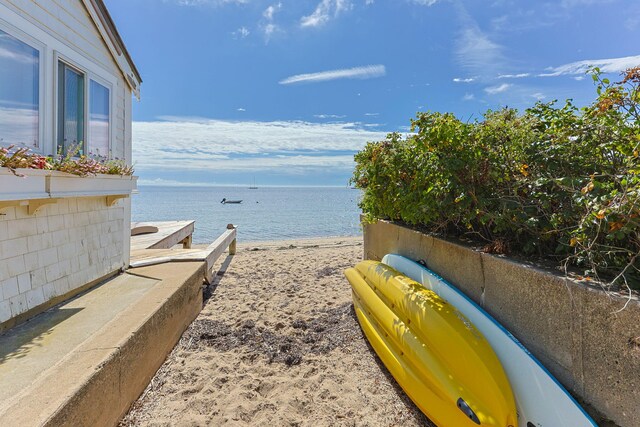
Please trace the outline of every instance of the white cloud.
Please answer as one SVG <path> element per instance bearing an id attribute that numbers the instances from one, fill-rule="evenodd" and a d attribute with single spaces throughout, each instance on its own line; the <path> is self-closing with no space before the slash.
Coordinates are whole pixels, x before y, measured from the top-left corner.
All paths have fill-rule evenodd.
<path id="1" fill-rule="evenodd" d="M 484 89 L 487 94 L 492 95 L 504 92 L 509 89 L 512 85 L 510 84 L 504 83 L 500 85 L 488 87 Z"/>
<path id="2" fill-rule="evenodd" d="M 254 172 L 261 171 L 277 170 L 283 173 L 303 173 L 305 169 L 314 168 L 326 168 L 347 170 L 353 168 L 354 164 L 353 154 L 345 155 L 317 155 L 295 154 L 293 155 L 277 155 L 254 157 L 246 157 L 230 159 L 206 158 L 186 158 L 181 155 L 179 162 L 172 163 L 166 159 L 151 159 L 147 162 L 136 161 L 136 169 L 142 171 L 149 170 L 178 171 L 186 169 L 193 171 L 250 171 Z"/>
<path id="3" fill-rule="evenodd" d="M 245 112 L 246 110 L 245 108 L 239 107 L 241 108 L 237 108 L 237 111 L 241 112 Z"/>
<path id="4" fill-rule="evenodd" d="M 14 144 L 32 146 L 38 141 L 38 124 L 39 122 L 38 111 L 32 108 L 16 108 L 0 106 L 0 128 L 2 131 L 0 134 L 0 145 Z"/>
<path id="5" fill-rule="evenodd" d="M 536 100 L 540 101 L 546 98 L 546 97 L 547 96 L 540 92 L 537 92 L 530 95 L 531 97 L 536 99 Z"/>
<path id="6" fill-rule="evenodd" d="M 640 7 L 636 7 L 637 11 L 633 11 L 635 12 L 629 15 L 625 21 L 625 28 L 630 31 L 635 31 L 640 25 Z"/>
<path id="7" fill-rule="evenodd" d="M 386 75 L 386 69 L 384 65 L 367 65 L 369 66 L 364 66 L 345 69 L 332 70 L 314 73 L 293 75 L 282 80 L 279 83 L 283 85 L 306 82 L 319 82 L 340 79 L 367 79 L 381 77 Z"/>
<path id="8" fill-rule="evenodd" d="M 236 39 L 243 39 L 247 37 L 250 33 L 249 29 L 243 26 L 243 27 L 238 28 L 237 30 L 232 32 L 233 37 Z"/>
<path id="9" fill-rule="evenodd" d="M 440 0 L 408 0 L 411 2 L 419 5 L 426 6 L 431 6 L 437 3 Z"/>
<path id="10" fill-rule="evenodd" d="M 565 8 L 581 7 L 593 5 L 599 5 L 597 6 L 603 5 L 607 3 L 610 3 L 614 0 L 561 0 L 559 5 Z"/>
<path id="11" fill-rule="evenodd" d="M 273 5 L 271 5 L 263 12 L 263 16 L 268 20 L 273 20 L 273 17 L 276 11 L 277 11 L 282 8 L 282 3 L 278 3 Z"/>
<path id="12" fill-rule="evenodd" d="M 469 83 L 475 81 L 475 78 L 453 78 L 453 81 L 457 83 Z"/>
<path id="13" fill-rule="evenodd" d="M 165 2 L 169 1 L 177 4 L 181 6 L 204 6 L 208 5 L 213 6 L 220 6 L 228 4 L 247 4 L 250 0 L 172 0 L 165 0 Z"/>
<path id="14" fill-rule="evenodd" d="M 365 116 L 377 116 L 381 113 L 364 113 Z"/>
<path id="15" fill-rule="evenodd" d="M 265 37 L 265 42 L 267 43 L 271 40 L 272 35 L 280 30 L 279 26 L 274 23 L 274 17 L 275 13 L 279 11 L 282 7 L 282 2 L 277 3 L 269 6 L 264 10 L 263 15 L 263 23 L 261 27 Z"/>
<path id="16" fill-rule="evenodd" d="M 599 67 L 602 72 L 607 73 L 612 73 L 621 72 L 628 68 L 635 67 L 640 65 L 640 55 L 635 56 L 630 56 L 626 57 L 605 59 L 583 60 L 566 64 L 556 67 L 551 67 L 547 69 L 550 72 L 539 74 L 539 76 L 544 77 L 567 75 L 585 74 L 590 67 Z"/>
<path id="17" fill-rule="evenodd" d="M 332 17 L 336 17 L 343 12 L 350 10 L 353 6 L 349 0 L 321 0 L 312 14 L 302 17 L 300 21 L 300 27 L 318 27 L 327 23 Z"/>
<path id="18" fill-rule="evenodd" d="M 314 115 L 315 118 L 325 119 L 330 118 L 338 119 L 347 117 L 344 115 L 326 114 L 317 114 L 319 115 Z"/>
<path id="19" fill-rule="evenodd" d="M 470 93 L 466 93 L 463 97 L 463 100 L 466 101 L 470 101 L 475 99 L 475 98 L 474 94 Z"/>
<path id="20" fill-rule="evenodd" d="M 502 74 L 497 77 L 499 79 L 512 79 L 525 78 L 530 76 L 530 73 L 521 73 L 517 74 Z"/>
<path id="21" fill-rule="evenodd" d="M 267 43 L 268 42 L 273 34 L 279 29 L 278 26 L 272 23 L 267 23 L 269 24 L 264 25 L 263 30 L 265 35 L 265 39 Z"/>
<path id="22" fill-rule="evenodd" d="M 475 22 L 468 22 L 466 27 L 461 32 L 456 42 L 456 47 L 455 54 L 458 61 L 463 67 L 476 75 L 487 77 L 492 77 L 499 73 L 499 70 L 504 67 L 506 61 L 502 53 L 502 46 L 492 41 L 489 36 L 482 32 Z"/>
<path id="23" fill-rule="evenodd" d="M 134 158 L 136 168 L 143 171 L 219 170 L 261 170 L 279 168 L 298 170 L 314 167 L 353 168 L 353 156 L 344 152 L 360 150 L 367 141 L 385 139 L 386 132 L 373 131 L 354 123 L 316 123 L 297 121 L 277 121 L 269 122 L 247 121 L 227 121 L 196 118 L 166 117 L 162 121 L 142 122 L 133 122 Z"/>
<path id="24" fill-rule="evenodd" d="M 32 64 L 37 64 L 39 60 L 38 56 L 30 55 L 27 53 L 18 53 L 14 51 L 0 47 L 0 58 L 4 58 L 9 60 L 31 65 Z"/>
<path id="25" fill-rule="evenodd" d="M 182 187 L 206 187 L 214 185 L 218 186 L 221 184 L 216 184 L 201 182 L 188 182 L 162 178 L 148 179 L 141 177 L 137 180 L 137 185 L 150 186 L 169 186 L 173 187 L 177 186 Z"/>

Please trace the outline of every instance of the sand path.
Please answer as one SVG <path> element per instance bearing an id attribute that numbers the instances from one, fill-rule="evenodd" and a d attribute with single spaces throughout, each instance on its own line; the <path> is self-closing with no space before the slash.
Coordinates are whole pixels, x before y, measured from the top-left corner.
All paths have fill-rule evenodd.
<path id="1" fill-rule="evenodd" d="M 260 243 L 239 246 L 237 255 L 228 258 L 225 274 L 217 276 L 216 287 L 201 313 L 187 331 L 121 425 L 190 426 L 244 425 L 297 426 L 416 426 L 428 424 L 427 420 L 395 384 L 362 335 L 352 308 L 350 286 L 341 272 L 362 258 L 362 238 L 338 238 L 306 241 Z"/>

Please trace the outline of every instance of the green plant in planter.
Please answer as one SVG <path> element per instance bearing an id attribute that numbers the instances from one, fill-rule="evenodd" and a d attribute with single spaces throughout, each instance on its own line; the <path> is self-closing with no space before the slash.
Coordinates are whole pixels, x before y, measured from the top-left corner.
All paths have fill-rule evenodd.
<path id="1" fill-rule="evenodd" d="M 29 153 L 30 149 L 26 147 L 21 147 L 16 149 L 14 145 L 11 145 L 6 147 L 0 147 L 0 167 L 4 167 L 8 169 L 17 176 L 21 176 L 16 171 L 16 169 L 24 168 L 29 169 L 48 169 L 50 166 L 46 157 L 40 155 Z"/>
<path id="2" fill-rule="evenodd" d="M 6 147 L 0 147 L 0 167 L 5 167 L 15 174 L 21 176 L 15 171 L 20 168 L 29 169 L 39 169 L 60 171 L 81 176 L 87 176 L 99 174 L 105 174 L 127 176 L 133 175 L 134 171 L 133 167 L 126 164 L 123 160 L 117 159 L 109 159 L 97 156 L 92 156 L 78 155 L 83 144 L 79 145 L 70 149 L 65 155 L 60 155 L 47 157 L 31 152 L 29 148 L 23 147 L 17 148 L 13 145 Z"/>
<path id="3" fill-rule="evenodd" d="M 603 78 L 597 68 L 591 72 L 599 94 L 592 104 L 579 110 L 570 100 L 559 107 L 556 102 L 537 104 L 521 113 L 513 109 L 486 112 L 483 118 L 470 123 L 460 121 L 454 115 L 430 112 L 420 113 L 412 121 L 412 135 L 389 134 L 385 141 L 368 143 L 355 157 L 356 165 L 351 182 L 364 191 L 361 206 L 368 220 L 384 218 L 403 222 L 445 235 L 470 237 L 484 243 L 484 251 L 500 253 L 512 252 L 554 259 L 558 262 L 583 268 L 585 276 L 599 276 L 615 284 L 640 287 L 640 166 L 638 154 L 640 139 L 640 67 L 626 71 L 621 82 L 613 83 Z"/>

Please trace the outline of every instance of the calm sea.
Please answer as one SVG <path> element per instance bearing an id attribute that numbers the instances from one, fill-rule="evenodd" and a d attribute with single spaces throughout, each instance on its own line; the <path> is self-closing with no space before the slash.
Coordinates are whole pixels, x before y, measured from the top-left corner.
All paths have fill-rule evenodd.
<path id="1" fill-rule="evenodd" d="M 134 195 L 132 201 L 132 221 L 195 220 L 194 243 L 210 243 L 225 230 L 227 224 L 232 223 L 238 226 L 238 240 L 246 242 L 253 241 L 278 240 L 313 237 L 356 236 L 361 234 L 358 203 L 361 191 L 347 188 L 321 187 L 261 187 L 257 189 L 249 189 L 245 187 L 175 187 L 139 186 L 139 194 Z M 220 204 L 223 198 L 230 200 L 242 199 L 242 204 Z"/>

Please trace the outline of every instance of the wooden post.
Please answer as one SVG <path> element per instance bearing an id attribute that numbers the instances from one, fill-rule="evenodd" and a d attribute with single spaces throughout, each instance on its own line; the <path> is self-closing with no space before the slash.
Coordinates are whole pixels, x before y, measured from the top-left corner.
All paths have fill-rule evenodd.
<path id="1" fill-rule="evenodd" d="M 229 248 L 229 254 L 231 255 L 235 255 L 236 253 L 236 243 L 237 239 L 233 238 L 235 239 L 230 243 Z M 227 229 L 231 230 L 236 228 L 237 227 L 232 224 L 228 224 L 227 227 Z"/>
<path id="2" fill-rule="evenodd" d="M 192 245 L 192 234 L 190 234 L 182 241 L 183 249 L 190 249 Z"/>

